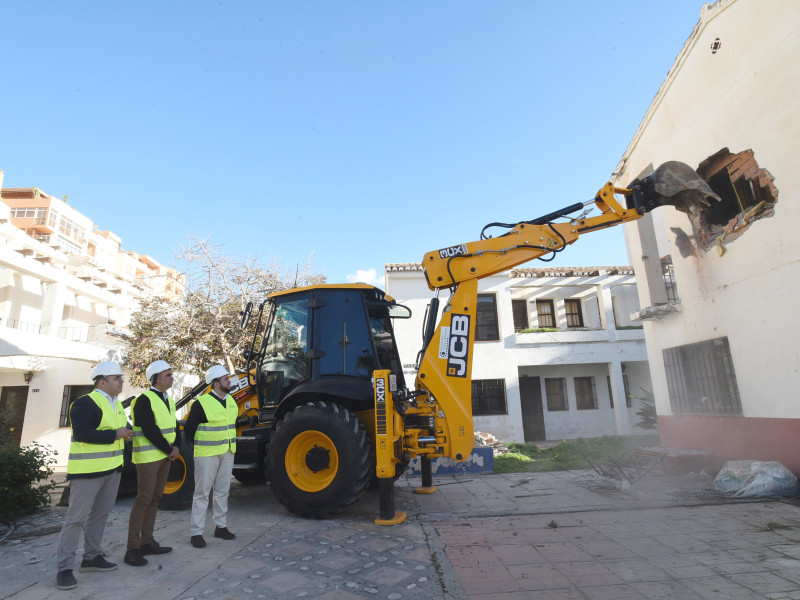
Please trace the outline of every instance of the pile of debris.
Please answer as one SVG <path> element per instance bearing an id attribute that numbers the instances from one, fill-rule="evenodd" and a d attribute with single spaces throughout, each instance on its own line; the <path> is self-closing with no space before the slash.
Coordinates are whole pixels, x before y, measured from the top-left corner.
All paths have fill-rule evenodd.
<path id="1" fill-rule="evenodd" d="M 474 447 L 492 447 L 494 455 L 502 454 L 508 452 L 508 449 L 504 441 L 500 440 L 491 434 L 478 431 L 474 432 Z"/>

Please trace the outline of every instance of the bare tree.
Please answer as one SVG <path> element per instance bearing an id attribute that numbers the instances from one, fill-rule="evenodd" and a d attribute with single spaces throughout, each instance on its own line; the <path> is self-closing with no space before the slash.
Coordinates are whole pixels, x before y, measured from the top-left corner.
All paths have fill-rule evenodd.
<path id="1" fill-rule="evenodd" d="M 131 345 L 125 364 L 132 372 L 135 385 L 147 385 L 144 373 L 147 364 L 158 359 L 167 360 L 173 368 L 200 371 L 215 363 L 223 364 L 232 372 L 242 361 L 242 352 L 249 344 L 254 334 L 255 323 L 251 323 L 246 331 L 241 328 L 240 315 L 249 300 L 257 305 L 267 294 L 287 288 L 325 283 L 324 276 L 313 271 L 310 257 L 304 265 L 294 270 L 280 267 L 277 258 L 265 266 L 259 258 L 248 257 L 243 263 L 223 252 L 223 245 L 213 243 L 207 238 L 188 236 L 188 243 L 180 247 L 176 257 L 183 277 L 183 301 L 175 302 L 159 297 L 152 297 L 142 300 L 140 309 L 131 317 Z"/>

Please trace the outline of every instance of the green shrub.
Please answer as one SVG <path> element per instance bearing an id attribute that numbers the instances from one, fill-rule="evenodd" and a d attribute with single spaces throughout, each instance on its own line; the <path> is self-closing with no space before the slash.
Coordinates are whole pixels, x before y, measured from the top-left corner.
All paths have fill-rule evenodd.
<path id="1" fill-rule="evenodd" d="M 50 491 L 56 487 L 50 479 L 53 472 L 51 465 L 55 463 L 54 452 L 49 447 L 34 443 L 22 448 L 15 443 L 7 441 L 0 446 L 0 522 L 8 523 L 24 515 L 30 514 L 50 503 Z"/>
<path id="2" fill-rule="evenodd" d="M 658 434 L 646 436 L 607 436 L 591 439 L 565 440 L 550 448 L 542 449 L 532 444 L 512 442 L 507 445 L 510 452 L 494 456 L 494 473 L 538 472 L 583 469 L 591 467 L 584 455 L 594 460 L 603 461 L 619 458 L 628 448 L 658 445 L 660 441 Z"/>
<path id="3" fill-rule="evenodd" d="M 516 442 L 512 442 L 507 446 L 510 452 L 520 454 L 530 458 L 534 458 L 540 455 L 542 451 L 534 444 Z"/>

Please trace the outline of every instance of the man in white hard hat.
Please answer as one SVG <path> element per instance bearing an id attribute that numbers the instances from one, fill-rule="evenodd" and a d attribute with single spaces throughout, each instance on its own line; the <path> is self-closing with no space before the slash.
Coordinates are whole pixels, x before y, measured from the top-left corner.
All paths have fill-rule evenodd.
<path id="1" fill-rule="evenodd" d="M 238 406 L 229 393 L 231 386 L 227 369 L 221 365 L 214 365 L 205 373 L 205 380 L 211 387 L 210 392 L 200 397 L 192 404 L 184 430 L 186 441 L 194 444 L 195 487 L 191 519 L 191 545 L 196 548 L 202 548 L 206 546 L 203 534 L 210 493 L 213 487 L 213 517 L 215 524 L 214 537 L 230 541 L 236 536 L 228 530 L 226 524 L 228 497 L 236 447 L 236 420 L 238 416 Z"/>
<path id="2" fill-rule="evenodd" d="M 170 552 L 173 548 L 160 545 L 153 537 L 154 526 L 159 502 L 164 490 L 171 464 L 179 455 L 179 445 L 175 401 L 166 393 L 173 385 L 173 370 L 165 360 L 157 360 L 146 367 L 146 375 L 151 384 L 151 388 L 134 399 L 131 405 L 134 438 L 133 442 L 132 461 L 136 466 L 138 482 L 137 495 L 130 513 L 127 547 L 124 562 L 132 566 L 144 566 L 148 562 L 144 555 L 158 555 Z"/>
<path id="3" fill-rule="evenodd" d="M 80 572 L 116 570 L 117 565 L 106 560 L 101 547 L 102 539 L 108 515 L 115 505 L 123 463 L 124 442 L 133 438 L 133 432 L 129 429 L 124 409 L 118 397 L 122 391 L 124 380 L 119 364 L 112 361 L 100 362 L 92 371 L 94 390 L 74 401 L 69 409 L 71 436 L 66 479 L 70 482 L 69 506 L 61 532 L 57 552 L 57 571 L 56 586 L 60 589 L 72 589 L 78 585 L 73 573 L 76 552 L 82 528 L 84 531 L 84 549 Z"/>

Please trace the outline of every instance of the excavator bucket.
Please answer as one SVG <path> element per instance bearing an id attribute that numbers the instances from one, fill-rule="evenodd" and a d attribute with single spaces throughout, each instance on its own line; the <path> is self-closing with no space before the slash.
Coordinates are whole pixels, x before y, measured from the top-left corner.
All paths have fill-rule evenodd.
<path id="1" fill-rule="evenodd" d="M 673 206 L 678 210 L 687 214 L 695 212 L 701 208 L 710 206 L 712 200 L 721 201 L 721 199 L 699 175 L 687 164 L 676 161 L 670 161 L 661 165 L 651 174 L 630 184 L 631 194 L 625 195 L 629 208 L 636 208 L 641 215 L 660 206 Z"/>

